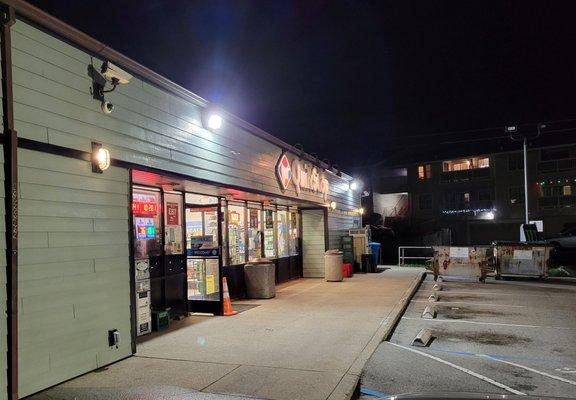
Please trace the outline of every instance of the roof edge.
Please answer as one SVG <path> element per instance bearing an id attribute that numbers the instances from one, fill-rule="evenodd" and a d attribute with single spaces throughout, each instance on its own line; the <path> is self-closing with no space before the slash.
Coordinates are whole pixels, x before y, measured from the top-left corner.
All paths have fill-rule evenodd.
<path id="1" fill-rule="evenodd" d="M 13 8 L 17 14 L 81 47 L 114 63 L 155 85 L 179 97 L 205 107 L 212 103 L 181 86 L 106 45 L 85 33 L 64 22 L 23 0 L 0 0 L 6 5 Z M 265 140 L 285 150 L 289 151 L 302 157 L 322 168 L 329 170 L 329 165 L 302 151 L 235 115 L 223 110 L 227 119 L 236 125 Z M 350 179 L 349 175 L 342 173 L 343 177 Z"/>

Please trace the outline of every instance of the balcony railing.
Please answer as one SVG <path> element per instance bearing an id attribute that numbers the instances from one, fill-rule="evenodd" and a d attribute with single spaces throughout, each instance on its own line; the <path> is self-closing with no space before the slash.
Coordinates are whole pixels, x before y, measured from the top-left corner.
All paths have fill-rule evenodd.
<path id="1" fill-rule="evenodd" d="M 576 196 L 545 196 L 538 199 L 538 204 L 540 208 L 557 208 L 572 207 L 576 207 Z"/>
<path id="2" fill-rule="evenodd" d="M 491 169 L 488 167 L 484 168 L 480 168 L 464 170 L 454 171 L 449 171 L 441 172 L 440 177 L 440 181 L 444 183 L 451 182 L 460 182 L 474 180 L 489 179 L 491 176 Z"/>
<path id="3" fill-rule="evenodd" d="M 547 161 L 543 161 L 538 163 L 538 172 L 545 173 L 558 172 L 576 170 L 576 158 L 569 158 L 571 159 L 566 159 Z"/>

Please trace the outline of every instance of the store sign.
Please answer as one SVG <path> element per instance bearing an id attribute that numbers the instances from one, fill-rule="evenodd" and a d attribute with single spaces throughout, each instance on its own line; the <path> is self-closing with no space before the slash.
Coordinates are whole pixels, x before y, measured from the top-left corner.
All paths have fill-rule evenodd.
<path id="1" fill-rule="evenodd" d="M 150 224 L 138 224 L 136 225 L 137 233 L 137 239 L 140 240 L 151 239 L 155 238 L 156 234 L 156 229 L 154 225 Z"/>
<path id="2" fill-rule="evenodd" d="M 134 215 L 143 216 L 156 216 L 158 212 L 158 207 L 157 203 L 153 202 L 146 201 L 134 200 L 132 203 L 132 211 Z"/>
<path id="3" fill-rule="evenodd" d="M 167 202 L 166 205 L 166 224 L 169 225 L 179 225 L 179 204 L 177 203 L 171 202 Z"/>
<path id="4" fill-rule="evenodd" d="M 287 153 L 283 153 L 278 160 L 276 167 L 276 173 L 280 186 L 283 191 L 288 189 L 292 184 L 298 196 L 302 191 L 306 191 L 323 195 L 324 202 L 327 200 L 329 189 L 329 182 L 324 173 L 317 167 L 309 163 L 296 158 L 290 162 Z"/>

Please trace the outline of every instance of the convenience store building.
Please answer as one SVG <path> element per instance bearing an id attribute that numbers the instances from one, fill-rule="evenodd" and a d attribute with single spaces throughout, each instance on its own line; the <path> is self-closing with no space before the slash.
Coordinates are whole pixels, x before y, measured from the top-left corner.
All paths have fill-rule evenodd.
<path id="1" fill-rule="evenodd" d="M 3 125 L 1 137 L 4 186 L 0 186 L 5 223 L 0 226 L 5 235 L 6 257 L 0 258 L 6 290 L 0 344 L 6 355 L 0 373 L 0 398 L 17 399 L 135 354 L 137 339 L 138 271 L 145 266 L 149 273 L 149 301 L 152 308 L 169 308 L 173 315 L 194 311 L 220 314 L 222 307 L 222 277 L 227 277 L 232 297 L 243 297 L 244 289 L 242 266 L 249 260 L 264 256 L 275 261 L 277 282 L 323 275 L 323 251 L 338 246 L 341 234 L 361 224 L 360 194 L 349 189 L 352 178 L 234 116 L 220 110 L 221 128 L 209 128 L 209 118 L 214 111 L 208 102 L 23 1 L 4 0 L 1 36 Z M 114 111 L 105 114 L 95 72 L 107 61 L 132 75 L 128 82 L 105 94 L 105 100 L 114 104 Z M 117 345 L 110 346 L 110 331 L 117 331 L 122 339 Z M 112 88 L 109 80 L 103 89 Z"/>

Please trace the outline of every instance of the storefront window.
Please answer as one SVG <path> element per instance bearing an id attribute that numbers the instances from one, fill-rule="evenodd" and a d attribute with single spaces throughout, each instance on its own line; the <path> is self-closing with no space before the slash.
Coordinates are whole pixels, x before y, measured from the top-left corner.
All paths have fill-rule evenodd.
<path id="1" fill-rule="evenodd" d="M 161 210 L 161 200 L 159 192 L 142 189 L 133 189 L 132 209 L 134 226 L 135 242 L 135 259 L 145 259 L 155 256 L 160 256 L 162 253 L 162 231 L 160 222 Z"/>
<path id="2" fill-rule="evenodd" d="M 289 239 L 288 230 L 288 212 L 285 210 L 277 210 L 277 226 L 278 248 L 278 257 L 287 257 L 289 254 L 289 250 L 288 243 Z"/>
<path id="3" fill-rule="evenodd" d="M 184 249 L 183 240 L 182 216 L 183 214 L 183 195 L 176 193 L 164 193 L 164 213 L 165 251 L 165 255 L 170 255 L 183 254 Z"/>
<path id="4" fill-rule="evenodd" d="M 188 299 L 193 300 L 219 300 L 219 269 L 218 246 L 218 213 L 216 207 L 192 207 L 188 206 L 186 210 L 186 222 L 187 256 L 188 254 L 187 267 Z"/>
<path id="5" fill-rule="evenodd" d="M 252 205 L 248 204 L 248 241 L 249 261 L 258 258 L 262 257 L 262 222 L 261 218 L 262 212 L 258 204 Z"/>
<path id="6" fill-rule="evenodd" d="M 246 252 L 245 245 L 246 241 L 245 218 L 246 207 L 240 205 L 228 204 L 228 235 L 230 263 L 232 265 L 242 264 L 246 262 Z"/>
<path id="7" fill-rule="evenodd" d="M 298 217 L 298 213 L 295 211 L 290 211 L 289 216 L 290 217 L 289 222 L 289 253 L 291 256 L 298 255 L 298 238 L 299 232 Z"/>
<path id="8" fill-rule="evenodd" d="M 265 257 L 270 258 L 276 258 L 275 233 L 275 211 L 271 209 L 265 209 L 264 212 L 264 243 Z"/>

